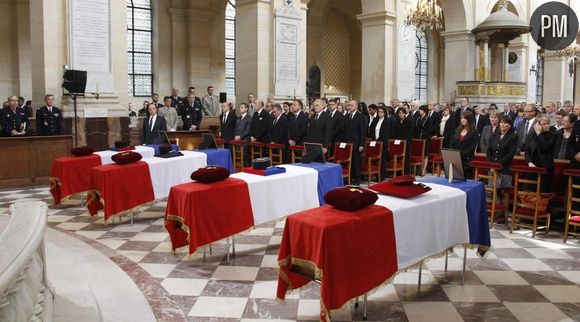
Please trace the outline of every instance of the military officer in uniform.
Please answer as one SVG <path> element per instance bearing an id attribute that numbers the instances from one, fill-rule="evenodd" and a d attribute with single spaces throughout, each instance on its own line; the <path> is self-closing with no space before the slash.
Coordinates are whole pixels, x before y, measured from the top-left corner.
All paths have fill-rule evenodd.
<path id="1" fill-rule="evenodd" d="M 0 122 L 2 125 L 2 131 L 4 136 L 25 136 L 28 129 L 29 123 L 28 118 L 26 112 L 23 108 L 18 107 L 18 97 L 14 95 L 8 96 L 8 107 L 4 108 L 0 116 Z"/>
<path id="2" fill-rule="evenodd" d="M 53 107 L 54 97 L 52 94 L 47 94 L 45 97 L 45 101 L 46 105 L 38 109 L 36 113 L 36 118 L 37 134 L 43 136 L 58 135 L 62 135 L 62 114 L 58 107 L 54 106 Z"/>
<path id="3" fill-rule="evenodd" d="M 201 100 L 193 94 L 191 92 L 182 106 L 182 110 L 183 130 L 187 130 L 192 131 L 199 130 L 202 118 L 202 107 Z"/>
<path id="4" fill-rule="evenodd" d="M 185 100 L 177 94 L 179 94 L 179 91 L 177 87 L 172 87 L 172 91 L 171 96 L 172 103 L 171 106 L 175 108 L 179 116 L 181 116 L 181 110 Z"/>

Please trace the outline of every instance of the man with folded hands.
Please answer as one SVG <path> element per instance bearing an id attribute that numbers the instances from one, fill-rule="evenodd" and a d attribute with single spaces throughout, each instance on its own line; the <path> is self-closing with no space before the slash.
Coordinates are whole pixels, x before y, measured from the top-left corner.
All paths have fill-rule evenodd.
<path id="1" fill-rule="evenodd" d="M 149 116 L 145 118 L 143 123 L 142 140 L 143 144 L 159 144 L 164 143 L 164 138 L 160 135 L 159 131 L 167 131 L 166 121 L 164 117 L 157 115 L 157 107 L 155 103 L 150 103 L 148 106 L 148 110 Z"/>

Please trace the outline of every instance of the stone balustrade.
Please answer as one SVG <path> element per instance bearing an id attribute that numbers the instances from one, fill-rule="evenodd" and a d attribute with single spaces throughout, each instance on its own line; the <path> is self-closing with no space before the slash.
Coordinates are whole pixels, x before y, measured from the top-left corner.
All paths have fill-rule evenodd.
<path id="1" fill-rule="evenodd" d="M 44 241 L 44 235 L 47 219 L 47 205 L 43 202 L 17 202 L 10 207 L 9 215 L 0 215 L 0 321 L 23 322 L 34 321 L 52 321 L 53 292 L 50 288 L 47 280 Z"/>

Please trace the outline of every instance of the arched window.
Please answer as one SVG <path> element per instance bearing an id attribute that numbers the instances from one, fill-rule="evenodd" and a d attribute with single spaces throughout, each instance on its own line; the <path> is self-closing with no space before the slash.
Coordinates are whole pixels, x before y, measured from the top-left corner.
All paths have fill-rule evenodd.
<path id="1" fill-rule="evenodd" d="M 225 88 L 228 96 L 235 96 L 235 74 L 236 76 L 235 60 L 235 0 L 228 0 L 226 5 L 225 18 Z"/>
<path id="2" fill-rule="evenodd" d="M 543 90 L 544 62 L 544 58 L 540 52 L 538 52 L 537 54 L 537 58 L 536 71 L 537 69 L 536 78 L 536 103 L 538 104 L 542 104 L 543 100 Z"/>
<path id="3" fill-rule="evenodd" d="M 416 29 L 416 48 L 415 53 L 416 57 L 415 76 L 415 100 L 427 100 L 427 84 L 428 62 L 428 45 L 426 36 L 424 30 Z"/>
<path id="4" fill-rule="evenodd" d="M 127 36 L 128 42 L 127 46 L 128 54 L 128 94 L 134 96 L 150 96 L 153 91 L 152 52 L 152 12 L 150 0 L 127 0 Z"/>

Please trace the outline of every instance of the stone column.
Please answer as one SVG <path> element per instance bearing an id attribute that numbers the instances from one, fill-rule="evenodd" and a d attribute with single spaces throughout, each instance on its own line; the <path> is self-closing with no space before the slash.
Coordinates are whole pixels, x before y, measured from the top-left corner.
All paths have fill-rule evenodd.
<path id="1" fill-rule="evenodd" d="M 487 39 L 483 41 L 483 64 L 484 62 L 483 71 L 483 80 L 485 81 L 489 81 L 490 79 L 490 54 L 488 41 Z"/>
<path id="2" fill-rule="evenodd" d="M 188 86 L 187 77 L 187 57 L 186 53 L 188 48 L 187 43 L 187 25 L 186 20 L 187 14 L 186 9 L 180 8 L 170 8 L 168 12 L 171 22 L 171 82 L 170 86 L 176 86 L 180 91 L 180 95 L 186 95 Z M 170 94 L 171 87 L 168 92 Z"/>
<path id="3" fill-rule="evenodd" d="M 502 72 L 503 70 L 502 77 L 502 81 L 509 81 L 509 52 L 510 54 L 509 48 L 509 44 L 507 43 L 503 45 L 503 52 L 502 50 L 503 56 L 503 67 Z"/>
<path id="4" fill-rule="evenodd" d="M 30 27 L 31 29 L 30 20 L 30 6 L 29 1 L 23 1 L 21 0 L 16 2 L 16 12 L 17 16 L 16 21 L 18 36 L 18 75 L 19 89 L 18 94 L 26 99 L 31 99 L 32 93 L 32 81 L 31 58 L 31 36 Z"/>
<path id="5" fill-rule="evenodd" d="M 374 102 L 388 102 L 391 98 L 395 98 L 397 94 L 396 89 L 397 62 L 396 51 L 398 44 L 396 28 L 396 14 L 389 10 L 381 12 L 376 12 L 361 14 L 357 16 L 358 20 L 362 23 L 362 58 L 361 101 Z"/>
<path id="6" fill-rule="evenodd" d="M 478 41 L 476 46 L 475 47 L 475 66 L 473 79 L 477 81 L 477 80 L 481 80 L 481 74 L 480 76 L 481 66 L 480 56 L 481 54 L 481 49 L 480 42 Z"/>
<path id="7" fill-rule="evenodd" d="M 445 72 L 444 89 L 444 93 L 442 100 L 454 102 L 456 98 L 456 82 L 459 81 L 471 80 L 473 76 L 472 74 L 474 69 L 474 56 L 467 54 L 475 52 L 475 47 L 474 36 L 468 31 L 456 31 L 452 32 L 445 32 L 441 34 L 445 39 L 445 64 L 444 68 Z"/>
<path id="8" fill-rule="evenodd" d="M 274 43 L 274 18 L 272 0 L 238 0 L 236 3 L 236 85 L 237 103 L 245 102 L 249 93 L 254 93 L 257 99 L 265 99 L 273 93 L 273 75 L 274 71 L 273 67 Z"/>
<path id="9" fill-rule="evenodd" d="M 543 98 L 544 102 L 555 101 L 563 102 L 565 100 L 572 100 L 573 94 L 571 89 L 573 80 L 573 75 L 571 76 L 569 72 L 569 58 L 556 56 L 554 52 L 550 52 L 546 51 L 544 54 L 544 77 Z"/>

